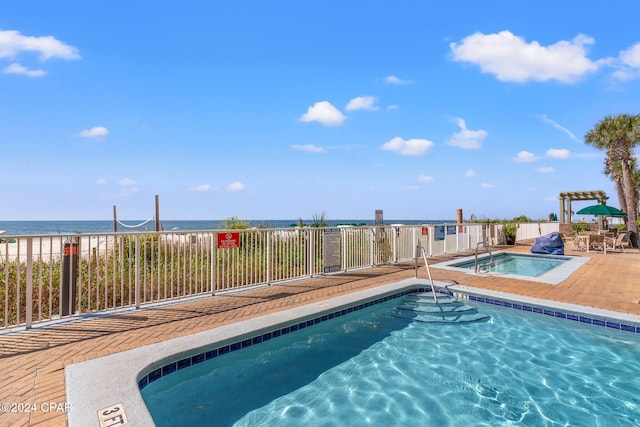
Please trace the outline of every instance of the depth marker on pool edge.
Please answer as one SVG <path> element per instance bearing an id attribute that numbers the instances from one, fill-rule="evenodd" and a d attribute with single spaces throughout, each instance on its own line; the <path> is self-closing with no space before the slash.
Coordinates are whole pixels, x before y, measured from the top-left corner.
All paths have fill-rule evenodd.
<path id="1" fill-rule="evenodd" d="M 97 411 L 101 427 L 111 427 L 116 426 L 123 425 L 128 423 L 124 409 L 123 403 L 119 403 L 109 407 L 101 409 Z"/>

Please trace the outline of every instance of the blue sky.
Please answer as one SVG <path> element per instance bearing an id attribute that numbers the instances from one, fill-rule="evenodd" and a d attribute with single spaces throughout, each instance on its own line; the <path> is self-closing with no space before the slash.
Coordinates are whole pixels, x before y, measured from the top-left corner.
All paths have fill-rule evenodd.
<path id="1" fill-rule="evenodd" d="M 422 1 L 235 1 L 231 2 L 169 1 L 102 2 L 6 0 L 0 13 L 0 132 L 2 192 L 0 220 L 111 219 L 114 204 L 121 219 L 146 219 L 154 214 L 154 197 L 159 194 L 161 219 L 220 219 L 237 216 L 243 219 L 308 219 L 322 211 L 331 219 L 374 219 L 374 210 L 383 208 L 385 219 L 453 219 L 459 207 L 467 217 L 508 219 L 520 215 L 541 219 L 558 210 L 560 191 L 605 190 L 614 206 L 618 203 L 612 182 L 602 174 L 603 154 L 583 144 L 584 134 L 606 115 L 637 113 L 640 96 L 640 33 L 635 31 L 640 4 L 634 0 L 604 2 Z M 592 202 L 573 203 L 576 210 Z"/>

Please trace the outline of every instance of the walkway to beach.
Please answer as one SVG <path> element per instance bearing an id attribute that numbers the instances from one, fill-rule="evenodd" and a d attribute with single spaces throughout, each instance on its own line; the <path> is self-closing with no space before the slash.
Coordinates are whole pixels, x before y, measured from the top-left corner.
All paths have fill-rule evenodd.
<path id="1" fill-rule="evenodd" d="M 0 414 L 0 426 L 66 426 L 64 368 L 71 364 L 206 330 L 261 315 L 311 303 L 383 284 L 414 277 L 414 262 L 404 264 L 385 266 L 337 275 L 319 277 L 233 294 L 155 308 L 121 313 L 88 320 L 63 323 L 53 327 L 36 329 L 9 335 L 0 335 L 0 394 L 3 410 Z M 559 285 L 509 279 L 502 277 L 482 277 L 438 269 L 431 269 L 434 279 L 482 288 L 640 315 L 640 288 L 637 284 L 640 279 L 640 251 L 628 250 L 623 253 L 578 253 L 567 249 L 567 255 L 590 256 L 590 261 Z M 440 257 L 429 260 L 431 264 L 470 253 Z M 529 246 L 516 246 L 515 250 L 529 252 Z M 420 278 L 427 277 L 423 266 L 419 271 Z M 23 412 L 4 412 L 8 408 Z"/>

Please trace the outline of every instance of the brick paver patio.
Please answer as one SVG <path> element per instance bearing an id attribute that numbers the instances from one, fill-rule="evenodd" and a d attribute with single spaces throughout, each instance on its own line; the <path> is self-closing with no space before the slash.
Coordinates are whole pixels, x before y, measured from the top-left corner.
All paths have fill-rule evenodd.
<path id="1" fill-rule="evenodd" d="M 151 309 L 130 311 L 11 334 L 0 335 L 0 402 L 32 405 L 32 412 L 14 413 L 0 412 L 0 426 L 66 426 L 64 369 L 67 365 L 198 332 L 257 316 L 408 278 L 414 277 L 414 262 L 397 265 L 390 265 L 336 275 L 317 277 L 228 295 L 205 298 L 190 302 L 163 306 Z M 431 269 L 434 279 L 511 293 L 640 315 L 640 251 L 628 250 L 623 253 L 578 253 L 567 249 L 567 255 L 589 256 L 590 260 L 569 278 L 557 285 L 495 277 L 484 277 L 437 269 Z M 430 259 L 430 264 L 442 261 L 465 253 Z M 529 252 L 529 246 L 516 246 L 515 250 Z M 427 277 L 423 266 L 419 271 L 420 278 Z"/>

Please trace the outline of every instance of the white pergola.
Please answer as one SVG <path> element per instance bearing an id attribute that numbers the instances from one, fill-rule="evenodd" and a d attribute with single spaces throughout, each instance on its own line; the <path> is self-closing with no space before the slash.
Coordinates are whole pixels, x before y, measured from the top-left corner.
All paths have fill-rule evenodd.
<path id="1" fill-rule="evenodd" d="M 559 194 L 560 210 L 559 220 L 561 224 L 571 223 L 571 215 L 572 211 L 571 206 L 571 201 L 576 200 L 580 201 L 587 200 L 597 200 L 599 204 L 605 205 L 608 198 L 605 192 L 601 190 L 596 190 L 592 191 L 562 192 Z"/>

